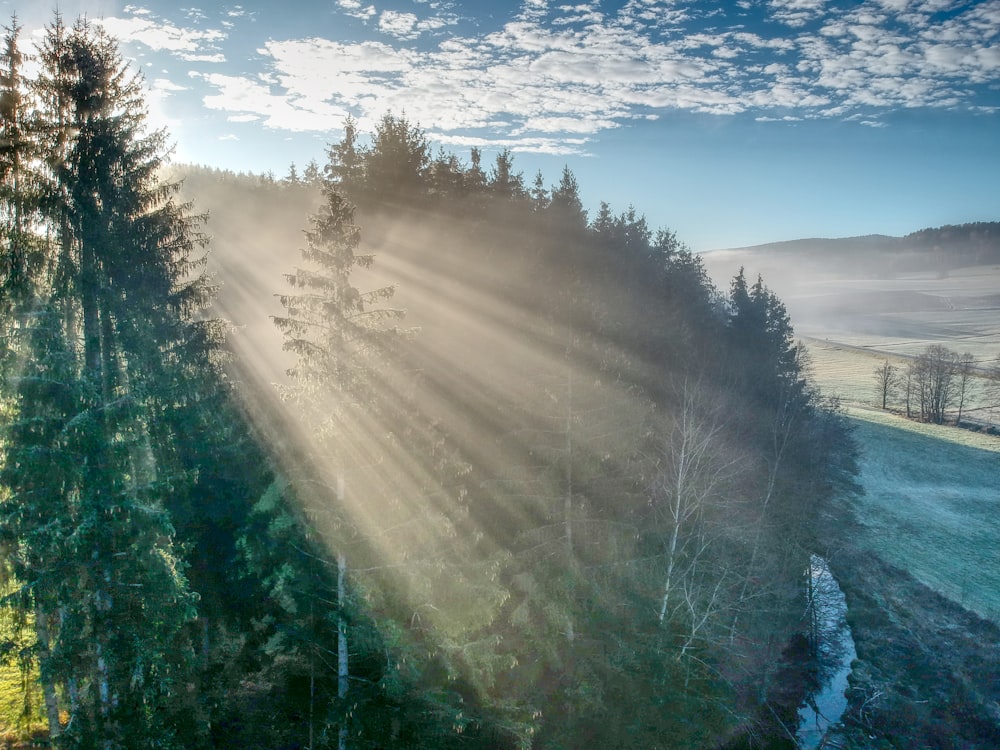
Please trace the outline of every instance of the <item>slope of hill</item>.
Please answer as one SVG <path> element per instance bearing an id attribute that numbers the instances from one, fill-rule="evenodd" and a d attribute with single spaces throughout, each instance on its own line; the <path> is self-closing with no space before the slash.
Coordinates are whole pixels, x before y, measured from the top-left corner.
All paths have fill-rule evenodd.
<path id="1" fill-rule="evenodd" d="M 1000 406 L 997 382 L 984 376 L 994 371 L 1000 349 L 1000 272 L 996 223 L 925 230 L 900 238 L 877 236 L 830 240 L 813 239 L 713 252 L 703 256 L 718 284 L 742 265 L 751 276 L 758 273 L 783 297 L 798 336 L 807 345 L 813 378 L 826 393 L 841 398 L 856 427 L 865 494 L 830 519 L 828 556 L 846 594 L 857 652 L 839 741 L 850 747 L 895 747 L 990 748 L 1000 746 L 996 656 L 1000 586 L 993 576 L 995 489 L 1000 470 L 998 438 L 945 426 L 918 424 L 872 407 L 879 400 L 873 371 L 886 360 L 901 371 L 932 343 L 973 355 L 979 369 L 970 386 L 963 419 L 994 426 Z M 903 409 L 901 394 L 890 397 L 890 407 Z"/>
<path id="2" fill-rule="evenodd" d="M 891 278 L 900 274 L 927 271 L 944 274 L 956 268 L 1000 263 L 1000 222 L 977 222 L 922 229 L 901 237 L 874 235 L 843 238 L 811 238 L 711 251 L 704 255 L 708 265 L 715 265 L 720 261 L 731 265 L 733 260 L 782 265 L 791 262 L 800 267 L 805 266 L 814 274 L 850 278 L 860 275 L 878 278 Z"/>

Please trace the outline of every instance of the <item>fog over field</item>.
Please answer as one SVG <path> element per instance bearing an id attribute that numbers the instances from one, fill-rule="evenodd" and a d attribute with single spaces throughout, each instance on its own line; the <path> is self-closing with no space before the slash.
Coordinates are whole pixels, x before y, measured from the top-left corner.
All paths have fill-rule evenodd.
<path id="1" fill-rule="evenodd" d="M 964 265 L 960 254 L 948 263 L 947 250 L 936 249 L 936 256 L 886 250 L 892 238 L 880 237 L 849 240 L 812 240 L 742 249 L 713 251 L 702 256 L 710 275 L 721 290 L 741 266 L 752 279 L 759 274 L 784 302 L 797 335 L 807 346 L 812 354 L 815 375 L 829 395 L 837 395 L 849 401 L 872 403 L 876 392 L 871 370 L 884 360 L 901 366 L 931 345 L 940 344 L 960 354 L 971 353 L 979 377 L 1000 364 L 1000 263 Z M 993 401 L 978 393 L 973 409 L 985 408 Z"/>
<path id="2" fill-rule="evenodd" d="M 702 256 L 718 286 L 742 265 L 750 277 L 759 273 L 784 301 L 798 338 L 807 348 L 810 373 L 825 394 L 839 398 L 855 426 L 855 435 L 861 450 L 861 481 L 866 494 L 853 505 L 863 532 L 860 543 L 958 603 L 995 620 L 1000 614 L 1000 580 L 994 576 L 1000 562 L 994 559 L 1000 531 L 992 521 L 1000 516 L 996 491 L 1000 473 L 1000 438 L 994 435 L 905 420 L 902 394 L 890 398 L 889 411 L 880 409 L 875 370 L 887 361 L 901 372 L 931 344 L 972 355 L 975 364 L 962 417 L 983 428 L 995 426 L 999 413 L 996 381 L 990 377 L 1000 363 L 1000 264 L 920 270 L 920 257 L 911 258 L 918 271 L 897 266 L 896 272 L 874 274 L 872 258 L 851 265 L 851 253 L 829 242 L 825 255 L 815 251 L 822 241 L 802 241 L 802 253 L 770 247 L 719 251 Z"/>

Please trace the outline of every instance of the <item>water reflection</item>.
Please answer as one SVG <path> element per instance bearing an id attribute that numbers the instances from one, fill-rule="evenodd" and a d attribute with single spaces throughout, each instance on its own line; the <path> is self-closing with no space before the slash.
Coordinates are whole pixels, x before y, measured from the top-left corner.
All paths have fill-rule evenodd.
<path id="1" fill-rule="evenodd" d="M 817 666 L 819 686 L 798 709 L 799 722 L 796 737 L 798 747 L 804 750 L 814 750 L 819 747 L 829 728 L 839 722 L 847 704 L 846 693 L 852 661 L 856 658 L 855 644 L 846 619 L 847 606 L 844 596 L 825 559 L 813 554 L 806 576 L 808 600 L 809 638 Z"/>

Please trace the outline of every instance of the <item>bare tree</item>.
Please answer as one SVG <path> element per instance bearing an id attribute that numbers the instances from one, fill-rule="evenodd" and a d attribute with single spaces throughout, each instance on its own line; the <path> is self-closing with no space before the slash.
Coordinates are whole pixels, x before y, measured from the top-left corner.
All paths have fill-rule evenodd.
<path id="1" fill-rule="evenodd" d="M 994 362 L 987 370 L 986 380 L 984 384 L 984 399 L 988 407 L 987 424 L 988 428 L 992 426 L 992 419 L 994 411 L 1000 406 L 1000 356 Z"/>
<path id="2" fill-rule="evenodd" d="M 955 398 L 956 384 L 955 378 L 958 368 L 959 357 L 955 352 L 939 344 L 935 344 L 927 347 L 911 364 L 909 369 L 914 389 L 920 408 L 920 420 L 943 424 L 946 410 Z"/>
<path id="3" fill-rule="evenodd" d="M 712 504 L 721 501 L 724 486 L 733 475 L 738 460 L 722 444 L 722 421 L 714 420 L 695 388 L 685 384 L 677 414 L 662 457 L 661 469 L 654 483 L 651 501 L 663 533 L 663 587 L 657 620 L 664 623 L 675 609 L 689 613 L 690 642 L 715 610 L 721 581 L 703 580 L 708 569 L 705 562 L 714 536 L 707 527 L 706 518 Z"/>
<path id="4" fill-rule="evenodd" d="M 964 406 L 972 383 L 972 375 L 975 364 L 975 358 L 971 353 L 967 352 L 960 355 L 957 360 L 956 378 L 957 378 L 956 386 L 958 405 L 957 424 L 961 425 Z"/>
<path id="5" fill-rule="evenodd" d="M 912 407 L 914 391 L 914 368 L 912 362 L 907 368 L 905 372 L 905 406 L 907 418 L 912 418 Z"/>
<path id="6" fill-rule="evenodd" d="M 899 369 L 886 359 L 885 361 L 875 368 L 874 373 L 876 383 L 877 393 L 880 400 L 882 410 L 886 409 L 890 398 L 894 393 L 896 388 L 900 382 L 900 376 Z"/>

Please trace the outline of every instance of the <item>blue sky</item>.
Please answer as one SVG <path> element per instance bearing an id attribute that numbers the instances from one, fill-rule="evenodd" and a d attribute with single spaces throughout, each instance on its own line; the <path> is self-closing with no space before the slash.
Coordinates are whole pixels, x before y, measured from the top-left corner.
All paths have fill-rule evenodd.
<path id="1" fill-rule="evenodd" d="M 575 172 L 591 212 L 604 199 L 618 212 L 633 204 L 655 227 L 669 227 L 696 251 L 799 238 L 908 233 L 926 226 L 1000 219 L 1000 0 L 967 3 L 960 0 L 741 0 L 735 3 L 700 3 L 677 0 L 454 2 L 431 0 L 296 0 L 232 3 L 90 0 L 60 0 L 58 7 L 68 22 L 84 13 L 121 40 L 123 55 L 141 68 L 147 81 L 152 122 L 168 128 L 177 159 L 240 171 L 286 173 L 291 162 L 323 161 L 326 144 L 340 139 L 344 117 L 352 113 L 364 132 L 388 110 L 422 126 L 432 143 L 467 159 L 470 146 L 482 147 L 487 163 L 501 147 L 510 147 L 528 183 L 540 169 L 551 186 L 566 164 Z M 51 8 L 36 0 L 2 0 L 0 12 L 17 14 L 29 41 L 52 16 Z"/>

